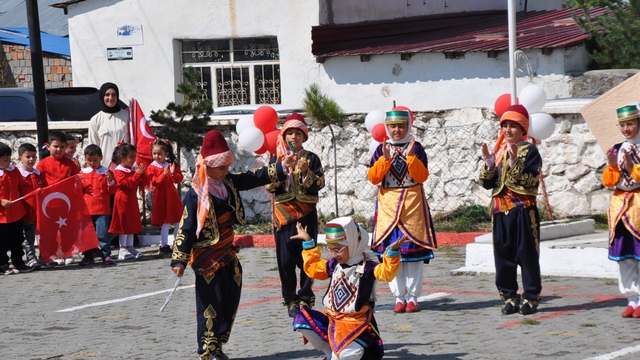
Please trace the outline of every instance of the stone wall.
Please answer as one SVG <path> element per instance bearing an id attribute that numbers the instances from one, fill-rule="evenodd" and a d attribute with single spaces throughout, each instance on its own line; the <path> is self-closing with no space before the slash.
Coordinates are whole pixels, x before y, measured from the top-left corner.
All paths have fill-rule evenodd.
<path id="1" fill-rule="evenodd" d="M 430 175 L 424 187 L 432 212 L 438 214 L 450 212 L 462 205 L 477 204 L 487 206 L 490 198 L 489 191 L 480 187 L 477 182 L 478 171 L 482 163 L 480 147 L 484 141 L 492 146 L 498 132 L 498 120 L 490 109 L 480 108 L 467 108 L 437 112 L 417 113 L 414 128 L 416 139 L 424 146 L 428 156 Z M 606 164 L 606 158 L 580 114 L 553 114 L 556 124 L 556 132 L 538 145 L 543 161 L 544 182 L 550 205 L 555 217 L 574 216 L 607 212 L 611 191 L 602 187 L 601 174 Z M 337 186 L 338 212 L 340 216 L 356 214 L 365 217 L 372 217 L 377 189 L 366 180 L 370 157 L 368 148 L 371 138 L 363 124 L 365 114 L 352 114 L 345 126 L 333 128 L 337 139 Z M 331 135 L 328 128 L 311 130 L 305 147 L 319 155 L 324 166 L 326 177 L 326 187 L 322 190 L 318 207 L 321 216 L 332 216 L 336 211 L 336 187 L 334 183 L 336 171 L 331 144 Z M 268 163 L 268 156 L 255 156 L 237 148 L 237 136 L 232 125 L 219 128 L 225 135 L 236 158 L 232 170 L 241 171 Z M 271 207 L 268 194 L 263 188 L 243 192 L 248 218 L 258 214 L 270 216 Z M 0 141 L 7 143 L 14 149 L 13 159 L 17 159 L 17 147 L 24 142 L 36 143 L 36 131 L 26 132 L 0 132 Z M 185 189 L 189 186 L 195 166 L 195 154 L 183 151 L 181 155 L 181 167 L 185 173 Z M 86 128 L 66 132 L 78 132 L 86 136 Z M 79 145 L 78 153 L 82 154 L 85 143 Z M 538 200 L 541 208 L 544 200 L 542 194 Z"/>
<path id="2" fill-rule="evenodd" d="M 2 44 L 2 53 L 0 53 L 0 87 L 33 87 L 33 81 L 31 63 L 31 52 L 26 46 L 10 44 Z M 73 86 L 72 75 L 71 59 L 65 56 L 48 53 L 43 53 L 43 62 L 45 81 L 45 87 L 50 88 L 69 87 Z"/>

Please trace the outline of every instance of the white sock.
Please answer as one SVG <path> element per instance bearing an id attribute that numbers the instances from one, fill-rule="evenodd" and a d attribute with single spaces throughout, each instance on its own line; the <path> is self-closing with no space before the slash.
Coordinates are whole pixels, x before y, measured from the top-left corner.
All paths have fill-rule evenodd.
<path id="1" fill-rule="evenodd" d="M 127 247 L 133 247 L 134 237 L 134 235 L 132 234 L 127 234 Z"/>
<path id="2" fill-rule="evenodd" d="M 166 223 L 168 224 L 163 224 L 161 228 L 161 246 L 165 246 L 168 245 L 168 236 L 169 232 L 170 224 Z"/>
<path id="3" fill-rule="evenodd" d="M 640 299 L 636 299 L 634 302 L 634 300 L 630 300 L 628 301 L 628 305 L 633 307 L 633 309 L 636 309 L 637 308 L 639 303 L 640 303 Z"/>
<path id="4" fill-rule="evenodd" d="M 399 303 L 406 304 L 406 302 L 404 298 L 405 297 L 396 297 L 396 303 Z"/>
<path id="5" fill-rule="evenodd" d="M 413 295 L 409 295 L 409 297 L 408 301 L 414 303 L 416 306 L 418 303 L 417 298 Z"/>
<path id="6" fill-rule="evenodd" d="M 127 235 L 125 234 L 120 234 L 119 237 L 119 244 L 121 248 L 123 247 L 127 247 Z"/>

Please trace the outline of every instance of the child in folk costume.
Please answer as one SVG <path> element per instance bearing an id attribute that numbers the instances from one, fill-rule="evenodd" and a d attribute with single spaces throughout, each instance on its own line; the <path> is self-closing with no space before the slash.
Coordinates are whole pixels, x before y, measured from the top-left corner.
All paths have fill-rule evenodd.
<path id="1" fill-rule="evenodd" d="M 501 311 L 505 316 L 518 312 L 523 315 L 528 315 L 536 312 L 540 300 L 539 295 L 542 289 L 539 262 L 539 237 L 540 219 L 536 203 L 542 161 L 537 148 L 525 140 L 529 126 L 529 116 L 527 110 L 521 105 L 511 105 L 500 118 L 500 132 L 492 154 L 485 142 L 482 146 L 482 155 L 486 165 L 480 169 L 479 180 L 484 189 L 492 189 L 492 198 L 490 208 L 493 217 L 492 224 L 494 257 L 496 268 L 496 286 L 505 305 Z M 518 293 L 517 270 L 518 264 L 521 268 L 524 292 L 521 297 Z M 520 308 L 521 298 L 524 298 L 524 303 Z"/>
<path id="2" fill-rule="evenodd" d="M 151 146 L 153 162 L 147 168 L 147 173 L 152 189 L 153 195 L 151 221 L 151 225 L 161 227 L 161 245 L 159 251 L 160 254 L 171 254 L 172 250 L 168 243 L 168 236 L 170 225 L 174 224 L 174 234 L 177 234 L 179 223 L 182 217 L 182 202 L 174 184 L 180 184 L 183 180 L 183 175 L 176 161 L 172 146 L 163 140 L 158 139 Z"/>
<path id="3" fill-rule="evenodd" d="M 298 162 L 295 168 L 289 169 L 287 180 L 266 186 L 266 190 L 274 194 L 273 220 L 278 269 L 281 282 L 281 289 L 283 300 L 283 305 L 287 306 L 289 316 L 293 318 L 301 306 L 312 307 L 315 302 L 315 296 L 312 289 L 313 281 L 303 272 L 302 248 L 300 243 L 290 241 L 291 236 L 296 234 L 296 223 L 301 223 L 313 238 L 317 237 L 318 229 L 318 218 L 316 208 L 318 200 L 318 191 L 324 187 L 324 175 L 321 161 L 317 155 L 303 148 L 303 143 L 308 140 L 308 127 L 302 115 L 295 113 L 286 118 L 277 141 L 278 147 L 276 156 L 272 157 L 271 163 L 281 160 L 285 155 L 295 150 L 298 157 Z M 296 268 L 300 269 L 300 290 L 296 293 L 297 281 Z M 293 149 L 288 146 L 289 142 Z"/>
<path id="4" fill-rule="evenodd" d="M 118 259 L 123 260 L 142 257 L 144 255 L 138 252 L 134 247 L 134 234 L 138 233 L 142 231 L 142 227 L 138 203 L 137 192 L 138 186 L 146 180 L 145 170 L 143 164 L 135 165 L 137 152 L 135 147 L 131 144 L 124 143 L 117 146 L 113 153 L 112 162 L 119 165 L 115 168 L 114 175 L 115 180 L 118 187 L 114 199 L 114 203 L 109 233 L 118 234 L 120 247 L 119 248 Z"/>
<path id="5" fill-rule="evenodd" d="M 196 306 L 198 353 L 201 360 L 224 360 L 229 359 L 222 350 L 222 345 L 228 341 L 240 300 L 242 280 L 242 267 L 236 254 L 239 249 L 233 244 L 235 224 L 245 223 L 243 203 L 238 192 L 281 181 L 285 179 L 284 167 L 295 166 L 297 161 L 295 153 L 285 156 L 281 162 L 241 173 L 228 173 L 229 166 L 233 161 L 233 156 L 222 133 L 216 130 L 211 130 L 205 135 L 191 188 L 184 197 L 184 209 L 179 231 L 173 246 L 171 266 L 176 276 L 181 277 L 187 264 L 191 266 L 196 274 Z"/>
<path id="6" fill-rule="evenodd" d="M 298 223 L 297 228 L 298 233 L 291 238 L 303 240 L 304 270 L 312 278 L 322 280 L 331 279 L 323 301 L 328 310 L 321 312 L 302 307 L 294 319 L 293 328 L 298 331 L 317 349 L 324 352 L 327 360 L 354 360 L 361 359 L 374 360 L 381 359 L 383 355 L 383 346 L 374 316 L 375 281 L 391 281 L 396 275 L 400 266 L 400 254 L 399 250 L 406 240 L 406 236 L 399 238 L 384 251 L 381 264 L 367 259 L 365 253 L 368 246 L 368 233 L 349 217 L 341 217 L 326 223 L 326 240 L 332 259 L 328 260 L 321 259 L 321 251 L 316 246 L 316 242 L 306 231 L 305 227 Z"/>
<path id="7" fill-rule="evenodd" d="M 423 184 L 428 178 L 427 156 L 421 144 L 415 140 L 411 133 L 412 126 L 409 111 L 394 111 L 386 112 L 385 122 L 388 140 L 377 148 L 372 157 L 368 174 L 369 181 L 375 185 L 380 185 L 375 209 L 372 250 L 382 256 L 386 248 L 399 239 L 406 236 L 408 240 L 400 249 L 401 255 L 401 265 L 397 276 L 390 283 L 390 288 L 397 300 L 393 310 L 397 313 L 418 311 L 418 297 L 422 291 L 423 277 L 423 263 L 427 263 L 434 258 L 433 250 L 437 247 L 436 237 L 428 204 L 424 193 Z"/>
<path id="8" fill-rule="evenodd" d="M 105 265 L 114 265 L 115 263 L 111 256 L 111 237 L 108 232 L 109 222 L 110 224 L 111 208 L 110 200 L 111 194 L 116 194 L 117 188 L 113 173 L 101 164 L 103 157 L 102 151 L 98 145 L 92 144 L 86 147 L 84 151 L 84 162 L 86 167 L 81 170 L 81 185 L 83 196 L 93 223 L 100 246 L 102 260 Z M 84 252 L 84 256 L 79 265 L 83 266 L 95 263 L 93 250 Z"/>
<path id="9" fill-rule="evenodd" d="M 37 151 L 34 145 L 27 143 L 23 143 L 18 149 L 18 160 L 20 164 L 19 171 L 25 184 L 25 195 L 39 188 L 47 187 L 44 175 L 35 168 L 38 156 Z M 23 202 L 27 213 L 23 219 L 23 225 L 25 241 L 23 243 L 23 249 L 26 256 L 26 262 L 28 266 L 35 270 L 41 269 L 41 266 L 36 255 L 35 242 L 37 214 L 36 209 L 31 206 L 28 202 Z"/>
<path id="10" fill-rule="evenodd" d="M 640 115 L 638 105 L 632 104 L 617 109 L 617 114 L 620 130 L 627 141 L 615 145 L 607 151 L 608 165 L 602 175 L 604 186 L 616 188 L 612 196 L 608 213 L 609 231 L 609 259 L 618 262 L 619 270 L 618 278 L 620 291 L 628 297 L 628 307 L 622 312 L 622 317 L 640 318 L 640 231 L 640 158 L 640 138 L 639 129 Z"/>

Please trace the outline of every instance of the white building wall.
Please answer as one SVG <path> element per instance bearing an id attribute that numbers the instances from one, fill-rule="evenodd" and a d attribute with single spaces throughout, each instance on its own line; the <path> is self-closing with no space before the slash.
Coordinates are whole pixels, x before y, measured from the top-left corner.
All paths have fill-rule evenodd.
<path id="1" fill-rule="evenodd" d="M 400 18 L 449 13 L 496 10 L 506 10 L 509 0 L 383 0 L 320 0 L 320 24 L 342 24 L 358 22 Z M 562 0 L 529 0 L 527 4 L 527 11 L 562 9 Z M 525 2 L 521 0 L 515 0 L 516 11 L 523 11 L 525 7 Z"/>
<path id="2" fill-rule="evenodd" d="M 117 83 L 123 100 L 137 98 L 148 116 L 151 110 L 163 109 L 169 102 L 177 99 L 175 89 L 181 73 L 179 49 L 181 39 L 224 39 L 242 37 L 276 36 L 279 44 L 283 104 L 301 105 L 305 87 L 314 82 L 319 83 L 322 90 L 333 98 L 348 112 L 366 112 L 376 109 L 389 109 L 394 100 L 417 111 L 426 111 L 464 107 L 491 107 L 499 95 L 510 92 L 507 52 L 500 53 L 496 59 L 488 58 L 485 52 L 468 53 L 461 59 L 446 59 L 442 53 L 414 54 L 409 61 L 401 61 L 399 54 L 371 56 L 370 62 L 360 62 L 360 57 L 345 57 L 327 58 L 324 64 L 317 63 L 311 52 L 311 27 L 318 24 L 318 2 L 287 0 L 271 0 L 267 5 L 251 0 L 184 0 L 164 1 L 142 0 L 96 0 L 77 3 L 69 8 L 69 27 L 75 86 L 98 86 L 107 81 Z M 540 50 L 525 50 L 531 64 L 535 83 L 544 86 L 550 99 L 570 96 L 565 75 L 565 61 L 573 59 L 576 53 L 568 54 L 562 49 L 555 49 L 550 56 L 541 55 Z M 105 49 L 119 46 L 115 30 L 122 25 L 142 25 L 144 45 L 133 45 L 133 60 L 107 61 Z M 525 73 L 519 73 L 519 88 L 531 83 Z M 264 6 L 264 9 L 256 11 L 256 6 Z"/>

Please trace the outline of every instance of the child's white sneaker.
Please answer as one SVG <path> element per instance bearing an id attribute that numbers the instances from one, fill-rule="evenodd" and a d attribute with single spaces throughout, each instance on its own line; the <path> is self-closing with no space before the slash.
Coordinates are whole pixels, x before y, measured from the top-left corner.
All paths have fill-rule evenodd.
<path id="1" fill-rule="evenodd" d="M 134 258 L 134 257 L 129 251 L 127 248 L 120 248 L 118 252 L 118 259 L 121 260 L 126 260 Z"/>
<path id="2" fill-rule="evenodd" d="M 69 257 L 64 259 L 64 263 L 65 265 L 69 265 L 74 263 L 74 259 L 73 257 Z"/>

